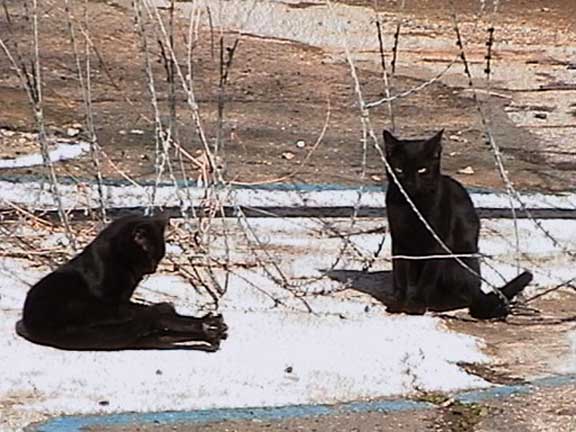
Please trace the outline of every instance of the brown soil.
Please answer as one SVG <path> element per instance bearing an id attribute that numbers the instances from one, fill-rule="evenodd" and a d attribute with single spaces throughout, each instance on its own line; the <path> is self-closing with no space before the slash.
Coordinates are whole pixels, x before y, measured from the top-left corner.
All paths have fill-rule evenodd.
<path id="1" fill-rule="evenodd" d="M 460 0 L 451 2 L 446 0 L 421 0 L 417 2 L 394 0 L 341 0 L 340 2 L 358 6 L 375 7 L 378 11 L 399 13 L 404 12 L 437 19 L 445 18 L 449 14 L 456 13 L 457 15 L 472 16 L 482 13 L 482 4 L 484 4 L 484 13 L 490 14 L 496 12 L 492 18 L 497 21 L 510 20 L 517 22 L 536 21 L 546 25 L 572 25 L 574 16 L 576 12 L 576 4 L 570 0 L 550 0 L 544 1 L 522 0 L 509 0 L 502 2 L 488 0 L 484 2 L 477 0 Z M 495 9 L 495 4 L 499 6 Z"/>
<path id="2" fill-rule="evenodd" d="M 383 165 L 377 152 L 369 145 L 367 156 L 366 179 L 362 179 L 362 130 L 358 105 L 348 65 L 331 61 L 321 50 L 298 44 L 243 35 L 225 34 L 223 38 L 224 57 L 239 36 L 239 41 L 223 94 L 224 112 L 220 158 L 227 180 L 244 183 L 284 181 L 293 182 L 357 184 L 364 183 L 380 184 L 383 177 Z M 121 178 L 124 172 L 137 180 L 153 178 L 155 153 L 154 115 L 144 68 L 144 58 L 132 11 L 111 2 L 88 1 L 89 30 L 94 49 L 90 57 L 92 72 L 92 105 L 97 138 L 105 153 L 102 168 L 106 178 Z M 410 98 L 400 100 L 394 105 L 396 125 L 402 135 L 425 135 L 442 127 L 446 128 L 444 169 L 470 186 L 501 187 L 502 183 L 494 166 L 493 158 L 484 141 L 475 103 L 443 84 L 435 83 Z M 43 79 L 45 120 L 51 134 L 62 134 L 70 124 L 84 123 L 83 137 L 89 138 L 65 11 L 59 2 L 44 4 L 40 22 L 40 51 Z M 548 165 L 540 153 L 532 151 L 539 142 L 532 136 L 510 123 L 503 110 L 505 103 L 495 100 L 492 107 L 495 128 L 504 148 L 507 167 L 517 186 L 524 188 L 554 190 L 572 187 L 571 169 Z M 193 70 L 195 94 L 208 142 L 212 146 L 218 131 L 219 67 L 219 33 L 200 28 L 198 42 L 193 49 Z M 10 63 L 0 62 L 0 128 L 28 131 L 36 129 L 26 93 L 22 90 Z M 0 14 L 0 36 L 27 65 L 30 59 L 30 23 L 21 1 L 5 1 L 8 14 Z M 203 149 L 183 91 L 176 89 L 177 137 L 183 148 L 200 162 Z M 162 120 L 168 125 L 170 91 L 159 45 L 151 30 L 147 39 Z M 365 98 L 371 100 L 384 96 L 381 75 L 374 66 L 360 63 L 359 74 Z M 58 174 L 84 178 L 93 178 L 94 171 L 89 156 L 56 165 Z M 175 36 L 179 64 L 186 70 L 184 39 L 187 32 L 186 22 L 178 21 Z M 372 110 L 373 123 L 377 132 L 389 123 L 386 106 Z M 398 91 L 420 84 L 421 80 L 408 76 L 396 76 L 395 85 Z M 200 173 L 199 166 L 185 156 L 183 162 L 187 175 L 195 179 Z M 85 42 L 79 29 L 80 21 L 75 21 L 77 49 L 83 50 Z M 10 175 L 38 173 L 38 168 L 1 171 Z M 327 129 L 320 145 L 303 164 L 327 122 Z M 426 14 L 434 12 L 434 2 L 426 2 L 428 6 L 415 12 Z M 75 16 L 82 17 L 82 2 L 73 2 Z M 458 170 L 473 166 L 473 174 L 459 174 Z M 524 144 L 520 150 L 516 144 L 519 139 Z M 173 169 L 180 171 L 178 162 Z"/>
<path id="3" fill-rule="evenodd" d="M 94 426 L 86 429 L 91 432 L 146 432 L 150 431 L 201 432 L 256 432 L 271 431 L 294 432 L 302 431 L 319 432 L 420 432 L 427 431 L 450 432 L 494 432 L 498 431 L 521 432 L 573 432 L 576 427 L 576 413 L 573 402 L 576 395 L 576 385 L 570 384 L 555 388 L 533 388 L 529 394 L 516 394 L 506 399 L 496 399 L 480 403 L 469 404 L 447 401 L 440 404 L 435 408 L 426 410 L 389 413 L 380 412 L 356 413 L 276 421 L 259 420 L 218 422 L 209 424 L 139 425 L 108 427 L 100 427 Z"/>
<path id="4" fill-rule="evenodd" d="M 224 46 L 229 48 L 240 38 L 223 96 L 225 121 L 222 134 L 223 160 L 227 180 L 246 183 L 275 181 L 348 184 L 381 183 L 384 169 L 375 150 L 368 147 L 365 181 L 362 177 L 362 127 L 349 67 L 316 48 L 289 42 L 225 33 Z M 138 180 L 154 177 L 155 142 L 154 119 L 139 36 L 135 29 L 132 11 L 113 2 L 88 0 L 89 32 L 94 48 L 90 56 L 92 71 L 92 103 L 97 139 L 106 154 L 102 166 L 106 178 L 121 178 L 125 173 Z M 502 187 L 491 154 L 483 142 L 483 132 L 474 101 L 444 84 L 436 83 L 406 99 L 400 99 L 394 106 L 399 133 L 420 136 L 445 127 L 444 168 L 470 186 Z M 446 320 L 447 327 L 486 339 L 486 350 L 502 361 L 488 370 L 472 365 L 465 366 L 492 381 L 521 379 L 549 372 L 553 361 L 569 352 L 563 334 L 574 327 L 575 294 L 569 290 L 558 297 L 537 302 L 536 306 L 553 316 L 545 320 L 513 318 L 509 323 L 483 323 L 451 318 Z M 45 120 L 50 134 L 63 136 L 68 126 L 83 123 L 82 137 L 89 139 L 88 129 L 62 2 L 41 2 L 40 39 Z M 575 431 L 573 405 L 576 389 L 568 386 L 561 389 L 543 390 L 505 402 L 488 403 L 480 412 L 474 409 L 461 431 Z M 572 188 L 576 177 L 573 163 L 553 164 L 539 149 L 539 141 L 534 135 L 510 122 L 504 110 L 510 99 L 493 97 L 491 107 L 494 127 L 504 150 L 507 167 L 517 186 L 527 189 L 554 190 Z M 457 430 L 446 425 L 455 413 L 436 410 L 416 413 L 385 414 L 376 413 L 293 420 L 279 423 L 238 422 L 199 426 L 170 427 L 165 430 L 209 431 L 312 430 L 388 431 Z M 193 57 L 194 88 L 204 130 L 211 146 L 216 138 L 219 91 L 219 33 L 201 28 Z M 34 151 L 28 142 L 14 145 L 4 131 L 34 132 L 37 128 L 26 94 L 5 56 L 0 52 L 0 122 L 3 157 Z M 573 0 L 538 2 L 527 0 L 507 0 L 495 19 L 533 29 L 548 27 L 571 33 L 575 14 Z M 0 37 L 29 68 L 31 56 L 29 13 L 20 0 L 5 0 L 6 12 L 0 10 Z M 183 91 L 179 89 L 176 96 L 178 141 L 193 157 L 200 157 L 203 150 Z M 168 125 L 170 92 L 160 48 L 151 31 L 148 41 L 162 121 Z M 381 75 L 373 64 L 359 62 L 359 74 L 365 98 L 371 101 L 384 95 Z M 90 179 L 95 172 L 88 156 L 55 165 L 59 175 Z M 446 0 L 407 2 L 407 13 L 432 19 L 443 17 Z M 183 39 L 187 33 L 186 22 L 177 21 L 176 41 L 179 63 L 186 70 Z M 375 130 L 390 126 L 385 105 L 371 112 Z M 399 92 L 423 81 L 405 73 L 395 76 L 395 87 Z M 464 20 L 471 19 L 479 1 L 455 1 Z M 185 157 L 183 161 L 187 174 L 194 178 L 201 174 L 198 166 Z M 0 170 L 0 175 L 37 174 L 38 167 L 15 170 Z M 329 123 L 322 141 L 307 161 L 302 163 L 320 135 L 327 118 Z M 379 9 L 397 13 L 400 2 L 381 1 Z M 85 41 L 76 27 L 77 48 L 83 50 Z M 76 16 L 82 17 L 82 2 L 73 1 Z M 473 166 L 473 175 L 457 174 L 460 169 Z M 345 3 L 373 5 L 374 1 L 349 1 Z M 145 431 L 149 428 L 137 426 L 120 430 Z"/>
<path id="5" fill-rule="evenodd" d="M 573 349 L 569 344 L 567 333 L 574 330 L 576 321 L 576 295 L 573 290 L 566 289 L 528 303 L 539 313 L 529 316 L 515 315 L 509 316 L 505 322 L 501 321 L 490 322 L 470 320 L 464 312 L 457 312 L 445 320 L 447 327 L 457 332 L 461 332 L 478 337 L 485 341 L 484 351 L 494 359 L 498 359 L 498 363 L 492 363 L 489 368 L 465 367 L 471 372 L 479 375 L 491 382 L 499 384 L 509 384 L 519 380 L 529 380 L 535 377 L 548 375 L 558 368 L 563 360 L 567 358 Z"/>

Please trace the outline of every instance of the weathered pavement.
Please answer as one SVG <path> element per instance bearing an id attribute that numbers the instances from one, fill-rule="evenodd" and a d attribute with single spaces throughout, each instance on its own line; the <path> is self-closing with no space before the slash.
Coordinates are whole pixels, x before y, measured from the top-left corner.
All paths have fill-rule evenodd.
<path id="1" fill-rule="evenodd" d="M 103 418 L 67 419 L 29 428 L 29 432 L 74 432 L 78 431 L 95 432 L 261 432 L 269 431 L 288 432 L 418 432 L 426 430 L 448 432 L 573 432 L 576 428 L 576 376 L 567 376 L 554 379 L 540 380 L 531 385 L 504 386 L 496 389 L 461 394 L 452 399 L 447 395 L 420 394 L 420 407 L 413 409 L 408 405 L 385 401 L 335 407 L 329 413 L 325 407 L 301 407 L 264 410 L 212 411 L 181 413 L 132 415 Z"/>
<path id="2" fill-rule="evenodd" d="M 229 89 L 227 158 L 230 177 L 240 181 L 268 181 L 291 173 L 307 153 L 294 144 L 303 139 L 307 149 L 314 143 L 326 117 L 327 95 L 330 95 L 331 121 L 324 142 L 291 180 L 358 184 L 361 170 L 360 132 L 358 112 L 347 66 L 343 60 L 341 35 L 323 29 L 333 27 L 315 22 L 307 28 L 323 37 L 312 41 L 301 33 L 294 43 L 286 43 L 285 27 L 269 25 L 266 34 L 249 28 L 245 30 Z M 574 187 L 574 1 L 549 1 L 545 6 L 525 0 L 512 0 L 502 4 L 498 13 L 476 20 L 479 1 L 462 1 L 458 12 L 474 76 L 482 77 L 487 27 L 495 23 L 497 39 L 490 106 L 495 135 L 504 152 L 507 167 L 516 185 L 526 189 L 564 190 Z M 150 178 L 154 151 L 153 132 L 137 39 L 131 29 L 130 1 L 120 1 L 124 9 L 100 1 L 88 3 L 98 17 L 90 28 L 106 67 L 95 64 L 94 101 L 98 136 L 113 161 L 136 179 Z M 283 430 L 421 430 L 425 428 L 452 431 L 574 431 L 574 385 L 480 404 L 479 416 L 474 405 L 467 415 L 457 413 L 460 408 L 391 414 L 351 414 L 278 423 L 225 423 L 208 426 L 165 426 L 166 430 Z M 415 134 L 447 126 L 445 169 L 468 185 L 501 187 L 492 156 L 483 143 L 483 130 L 460 65 L 429 88 L 395 104 L 396 120 L 400 133 Z M 450 17 L 442 0 L 422 1 L 426 8 L 409 1 L 405 12 L 384 1 L 385 35 L 388 48 L 398 21 L 404 18 L 395 90 L 404 90 L 430 79 L 457 55 Z M 512 367 L 529 375 L 547 370 L 549 357 L 562 356 L 568 348 L 560 335 L 574 328 L 572 323 L 533 326 L 481 325 L 449 320 L 448 327 L 489 340 L 486 351 L 503 362 L 497 367 L 506 370 Z M 46 114 L 49 126 L 58 132 L 83 118 L 71 53 L 61 10 L 53 8 L 43 18 L 43 58 L 45 62 Z M 351 7 L 345 11 L 352 17 L 349 38 L 365 93 L 370 100 L 382 97 L 376 38 L 370 10 Z M 5 61 L 0 74 L 0 127 L 31 130 L 31 117 L 26 98 Z M 210 62 L 209 44 L 203 44 L 196 53 L 203 63 L 198 81 L 199 100 L 205 110 L 209 134 L 214 132 L 216 62 Z M 304 2 L 298 5 L 289 2 L 272 2 L 295 17 L 328 17 L 324 7 Z M 61 175 L 92 174 L 89 157 L 56 166 Z M 573 292 L 544 305 L 551 314 L 573 315 Z M 380 184 L 383 170 L 376 154 L 369 154 L 366 182 Z M 390 125 L 385 106 L 372 111 L 377 128 Z M 194 136 L 188 121 L 182 121 L 182 136 Z M 461 417 L 467 418 L 462 426 L 448 426 L 446 414 L 456 425 Z M 184 142 L 190 152 L 200 150 L 196 142 Z M 119 174 L 106 165 L 104 172 L 110 179 Z M 34 169 L 11 170 L 14 175 L 33 173 Z M 152 427 L 135 424 L 127 430 L 146 430 Z M 348 1 L 370 7 L 373 1 Z M 11 21 L 21 23 L 22 15 L 14 14 Z M 158 62 L 155 70 L 160 77 L 163 66 Z M 17 405 L 22 399 L 1 401 Z M 472 174 L 458 172 L 471 166 Z M 284 157 L 285 151 L 295 154 L 293 158 Z M 206 30 L 201 36 L 205 42 L 209 34 Z M 485 86 L 480 77 L 477 86 Z"/>

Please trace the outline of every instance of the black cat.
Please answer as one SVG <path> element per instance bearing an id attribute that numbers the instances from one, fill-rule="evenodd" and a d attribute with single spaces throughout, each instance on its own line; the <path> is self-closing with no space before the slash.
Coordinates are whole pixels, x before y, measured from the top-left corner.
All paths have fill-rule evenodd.
<path id="1" fill-rule="evenodd" d="M 200 318 L 178 315 L 171 304 L 165 303 L 150 305 L 139 304 L 130 301 L 132 294 L 144 276 L 155 272 L 160 261 L 165 255 L 164 231 L 168 220 L 163 217 L 127 216 L 112 222 L 77 256 L 40 280 L 28 292 L 23 311 L 23 319 L 15 326 L 19 335 L 35 343 L 69 350 L 107 350 L 155 348 L 162 349 L 185 347 L 210 351 L 218 349 L 220 341 L 227 336 L 227 328 L 221 316 L 208 315 Z M 202 344 L 194 346 L 178 344 L 195 340 Z"/>
<path id="2" fill-rule="evenodd" d="M 471 199 L 464 187 L 454 179 L 441 173 L 442 130 L 429 139 L 417 140 L 398 140 L 389 131 L 384 132 L 386 158 L 397 179 L 422 215 L 439 237 L 454 254 L 477 254 L 480 223 Z M 443 311 L 467 306 L 472 317 L 484 319 L 502 317 L 509 313 L 506 303 L 495 293 L 486 294 L 481 291 L 480 264 L 478 257 L 465 257 L 461 259 L 475 274 L 465 268 L 453 258 L 445 258 L 421 260 L 397 258 L 393 260 L 393 279 L 395 304 L 388 307 L 390 312 L 405 312 L 411 314 L 423 314 L 427 310 Z M 389 172 L 387 172 L 388 182 L 386 197 L 386 207 L 392 241 L 392 252 L 394 256 L 447 255 L 446 251 L 432 235 L 410 206 Z M 500 289 L 507 299 L 511 299 L 523 290 L 532 279 L 532 274 L 526 270 Z"/>

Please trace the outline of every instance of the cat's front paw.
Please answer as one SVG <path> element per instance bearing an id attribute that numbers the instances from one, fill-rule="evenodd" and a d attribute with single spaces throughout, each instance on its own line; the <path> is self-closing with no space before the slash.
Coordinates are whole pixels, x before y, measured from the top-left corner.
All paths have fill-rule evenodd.
<path id="1" fill-rule="evenodd" d="M 422 315 L 426 313 L 427 308 L 425 304 L 421 302 L 411 301 L 409 301 L 404 304 L 404 306 L 403 310 L 406 314 L 411 315 Z"/>
<path id="2" fill-rule="evenodd" d="M 404 307 L 403 303 L 397 302 L 393 302 L 395 303 L 391 303 L 386 306 L 386 312 L 392 314 L 396 314 L 404 312 Z"/>
<path id="3" fill-rule="evenodd" d="M 202 328 L 206 342 L 208 342 L 211 346 L 215 347 L 215 351 L 219 346 L 221 341 L 226 339 L 228 335 L 227 333 L 228 327 L 224 322 L 222 315 L 218 314 L 218 315 L 209 314 L 202 317 Z"/>
<path id="4" fill-rule="evenodd" d="M 391 296 L 386 302 L 386 312 L 393 314 L 402 313 L 404 312 L 405 295 L 404 291 L 395 288 Z"/>

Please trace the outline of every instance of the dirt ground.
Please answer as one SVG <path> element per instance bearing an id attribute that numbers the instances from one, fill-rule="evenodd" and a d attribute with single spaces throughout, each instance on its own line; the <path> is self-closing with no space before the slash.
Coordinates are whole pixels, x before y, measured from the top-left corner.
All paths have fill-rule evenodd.
<path id="1" fill-rule="evenodd" d="M 252 432 L 271 431 L 294 432 L 300 431 L 321 432 L 343 431 L 350 432 L 416 432 L 427 431 L 450 432 L 497 432 L 501 431 L 520 432 L 570 432 L 576 430 L 576 412 L 573 401 L 576 394 L 576 385 L 570 384 L 555 389 L 537 388 L 528 393 L 519 393 L 506 398 L 467 404 L 450 401 L 438 401 L 438 407 L 419 411 L 352 413 L 337 415 L 302 418 L 271 422 L 256 419 L 249 421 L 230 421 L 199 425 L 189 424 L 178 424 L 167 426 L 156 424 L 151 426 L 99 427 L 86 428 L 91 432 L 146 432 L 150 431 L 205 432 Z"/>
<path id="2" fill-rule="evenodd" d="M 223 92 L 219 91 L 220 33 L 200 26 L 192 57 L 194 89 L 206 138 L 212 146 L 217 136 L 218 100 L 223 100 L 223 125 L 219 157 L 227 181 L 243 183 L 298 182 L 354 184 L 380 184 L 384 176 L 380 157 L 370 144 L 367 151 L 366 177 L 362 180 L 363 162 L 361 117 L 349 69 L 343 58 L 312 45 L 231 32 L 223 33 L 223 59 L 239 39 Z M 521 93 L 507 85 L 506 80 L 495 81 L 497 90 L 484 109 L 489 110 L 495 136 L 502 149 L 508 173 L 520 189 L 559 190 L 574 187 L 573 141 L 566 138 L 574 126 L 573 81 L 560 81 L 554 75 L 555 71 L 564 76 L 571 66 L 544 54 L 546 45 L 556 47 L 576 40 L 569 23 L 575 6 L 569 0 L 538 3 L 516 0 L 504 3 L 497 14 L 488 14 L 477 22 L 478 1 L 455 2 L 464 37 L 470 46 L 469 56 L 472 67 L 481 66 L 486 35 L 484 27 L 492 23 L 504 35 L 492 62 L 495 71 L 507 61 L 533 68 L 532 75 L 561 87 L 560 93 L 537 86 Z M 84 70 L 85 35 L 89 36 L 94 48 L 90 56 L 92 104 L 96 136 L 105 154 L 102 165 L 105 178 L 120 178 L 127 175 L 137 180 L 153 178 L 155 153 L 154 115 L 144 65 L 146 60 L 129 1 L 88 1 L 86 12 L 80 2 L 72 2 L 76 44 Z M 484 129 L 460 65 L 457 71 L 392 105 L 396 128 L 402 135 L 425 135 L 445 127 L 445 170 L 471 186 L 502 187 L 502 182 L 483 138 Z M 51 134 L 64 135 L 71 125 L 80 130 L 79 137 L 90 139 L 66 14 L 61 1 L 41 2 L 40 39 L 45 121 Z M 440 43 L 454 48 L 448 1 L 429 1 L 400 8 L 399 2 L 375 2 L 379 12 L 405 22 L 401 35 L 411 42 L 403 52 L 401 38 L 398 50 L 398 72 L 392 77 L 393 95 L 423 83 L 423 69 L 446 65 L 448 51 L 433 48 Z M 0 66 L 0 128 L 31 132 L 36 128 L 28 100 L 6 56 Z M 21 1 L 6 0 L 0 18 L 0 35 L 19 63 L 31 65 L 30 21 Z M 197 178 L 200 168 L 189 156 L 201 159 L 203 149 L 184 94 L 178 82 L 175 90 L 178 141 L 187 152 L 183 162 L 187 176 Z M 150 27 L 146 41 L 153 71 L 161 120 L 169 124 L 170 88 L 157 34 Z M 372 57 L 357 61 L 359 79 L 365 101 L 375 100 L 385 95 L 377 52 L 368 52 Z M 94 169 L 89 155 L 78 160 L 57 164 L 57 173 L 79 179 L 93 178 Z M 175 44 L 180 66 L 186 71 L 185 41 L 188 20 L 176 19 Z M 391 126 L 386 104 L 371 110 L 372 123 L 379 138 L 381 128 Z M 3 171 L 4 175 L 37 174 L 38 167 Z M 319 6 L 312 3 L 286 3 L 294 11 Z M 514 121 L 514 115 L 529 117 L 532 129 Z M 16 135 L 8 144 L 21 153 Z M 348 1 L 356 5 L 372 6 L 373 1 Z M 327 127 L 320 144 L 315 146 L 327 119 Z M 389 38 L 395 31 L 394 25 L 384 28 Z M 376 29 L 365 29 L 365 33 L 376 39 Z M 562 122 L 549 125 L 559 112 Z M 552 104 L 542 102 L 554 92 Z M 181 167 L 174 156 L 177 177 Z M 422 49 L 412 48 L 420 40 Z M 480 77 L 477 85 L 487 85 Z M 559 102 L 564 96 L 571 103 Z"/>

